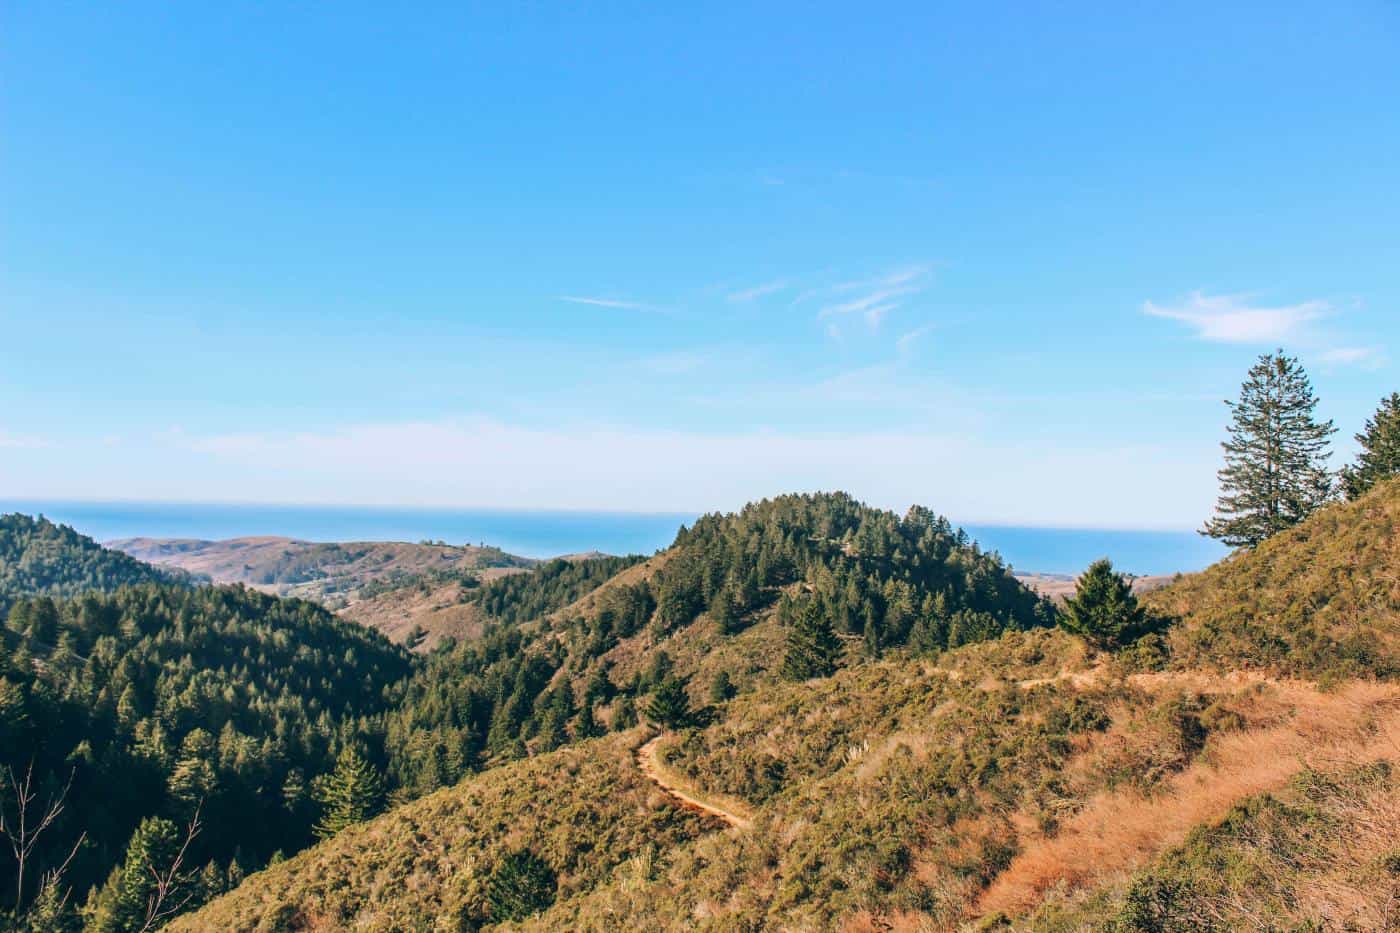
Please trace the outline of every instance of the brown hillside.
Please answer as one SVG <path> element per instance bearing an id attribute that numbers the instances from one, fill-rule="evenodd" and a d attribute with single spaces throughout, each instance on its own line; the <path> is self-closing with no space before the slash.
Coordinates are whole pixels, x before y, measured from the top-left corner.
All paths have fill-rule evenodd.
<path id="1" fill-rule="evenodd" d="M 1358 501 L 1332 504 L 1294 528 L 1149 595 L 1144 600 L 1155 612 L 1177 620 L 1168 637 L 1175 664 L 1182 667 L 1255 668 L 1301 677 L 1400 677 L 1400 479 L 1383 484 Z"/>

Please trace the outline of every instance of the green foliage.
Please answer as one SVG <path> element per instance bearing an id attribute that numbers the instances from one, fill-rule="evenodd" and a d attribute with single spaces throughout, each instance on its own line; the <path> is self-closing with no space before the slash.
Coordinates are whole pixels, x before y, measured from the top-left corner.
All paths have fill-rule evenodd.
<path id="1" fill-rule="evenodd" d="M 180 575 L 163 571 L 120 552 L 106 549 L 67 526 L 57 525 L 42 517 L 34 518 L 18 513 L 0 515 L 0 610 L 4 609 L 8 599 L 23 595 L 72 596 L 89 590 L 110 591 L 124 585 L 171 581 Z"/>
<path id="2" fill-rule="evenodd" d="M 727 671 L 721 670 L 713 677 L 709 691 L 709 701 L 714 704 L 721 704 L 731 699 L 737 692 Z"/>
<path id="3" fill-rule="evenodd" d="M 199 893 L 197 884 L 188 872 L 179 872 L 177 862 L 185 835 L 174 822 L 157 817 L 143 819 L 131 837 L 122 865 L 114 869 L 106 884 L 93 898 L 86 911 L 88 915 L 87 930 L 91 933 L 130 933 L 150 928 L 166 912 L 173 913 L 190 902 Z M 162 881 L 169 881 L 167 890 L 161 891 Z"/>
<path id="4" fill-rule="evenodd" d="M 810 678 L 830 676 L 836 669 L 836 663 L 840 653 L 840 643 L 833 633 L 830 622 L 815 600 L 808 600 L 796 612 L 787 632 L 786 651 L 782 664 L 782 675 L 790 680 L 805 680 Z"/>
<path id="5" fill-rule="evenodd" d="M 557 885 L 555 874 L 548 864 L 528 849 L 520 849 L 506 854 L 497 864 L 487 882 L 486 897 L 492 919 L 497 922 L 520 920 L 546 909 L 553 903 Z"/>
<path id="6" fill-rule="evenodd" d="M 340 747 L 358 736 L 378 745 L 383 715 L 394 704 L 396 686 L 412 672 L 411 658 L 371 630 L 339 619 L 309 602 L 277 599 L 237 587 L 195 588 L 152 584 L 126 586 L 111 594 L 91 593 L 56 602 L 44 596 L 16 600 L 8 618 L 21 631 L 52 627 L 58 644 L 46 649 L 27 639 L 0 655 L 0 765 L 21 773 L 31 764 L 43 797 L 73 780 L 63 815 L 43 836 L 27 874 L 28 899 L 35 896 L 39 872 L 60 865 L 80 835 L 87 838 L 65 875 L 78 903 L 111 871 L 143 819 L 165 820 L 183 826 L 198 807 L 205 829 L 190 847 L 189 864 L 227 863 L 235 854 L 259 868 L 275 850 L 298 851 L 311 840 L 315 811 L 305 796 L 303 775 L 330 771 Z M 13 899 L 15 864 L 9 857 L 0 858 L 0 898 Z M 284 795 L 302 780 L 304 791 L 296 798 Z"/>
<path id="7" fill-rule="evenodd" d="M 642 560 L 639 555 L 621 557 L 607 556 L 580 560 L 559 558 L 543 563 L 530 572 L 502 576 L 468 593 L 467 600 L 478 604 L 493 617 L 510 624 L 532 620 L 571 603 L 628 567 Z"/>
<path id="8" fill-rule="evenodd" d="M 1109 559 L 1100 559 L 1092 563 L 1076 582 L 1076 594 L 1066 599 L 1060 622 L 1061 627 L 1084 638 L 1098 649 L 1116 649 L 1132 641 L 1140 634 L 1146 619 L 1146 613 L 1132 593 L 1130 581 L 1122 574 L 1115 573 Z"/>
<path id="9" fill-rule="evenodd" d="M 1400 393 L 1392 393 L 1389 397 L 1383 399 L 1375 415 L 1366 422 L 1364 430 L 1354 437 L 1361 448 L 1355 464 L 1342 470 L 1342 486 L 1347 499 L 1354 500 L 1368 492 L 1379 482 L 1400 474 Z"/>
<path id="10" fill-rule="evenodd" d="M 1174 620 L 1164 634 L 1173 667 L 1224 670 L 1246 668 L 1265 670 L 1284 676 L 1331 680 L 1359 677 L 1400 678 L 1400 592 L 1392 569 L 1400 564 L 1400 482 L 1383 482 L 1361 499 L 1320 510 L 1304 522 L 1233 558 L 1144 595 L 1143 603 L 1155 617 Z"/>
<path id="11" fill-rule="evenodd" d="M 674 676 L 667 675 L 657 686 L 646 708 L 647 718 L 656 724 L 668 728 L 682 728 L 690 724 L 693 717 L 684 683 Z"/>
<path id="12" fill-rule="evenodd" d="M 1242 386 L 1239 402 L 1227 403 L 1233 415 L 1228 440 L 1223 443 L 1226 465 L 1218 474 L 1223 491 L 1215 515 L 1201 531 L 1232 546 L 1251 547 L 1304 519 L 1331 497 L 1332 479 L 1327 467 L 1330 436 L 1336 431 L 1331 421 L 1318 422 L 1314 415 L 1317 400 L 1306 375 L 1296 358 L 1285 357 L 1282 351 L 1261 356 Z"/>
<path id="13" fill-rule="evenodd" d="M 315 826 L 315 835 L 321 839 L 332 837 L 347 826 L 364 821 L 377 813 L 383 802 L 383 782 L 381 776 L 354 746 L 343 749 L 339 756 L 334 770 L 320 781 L 315 795 L 323 813 Z"/>

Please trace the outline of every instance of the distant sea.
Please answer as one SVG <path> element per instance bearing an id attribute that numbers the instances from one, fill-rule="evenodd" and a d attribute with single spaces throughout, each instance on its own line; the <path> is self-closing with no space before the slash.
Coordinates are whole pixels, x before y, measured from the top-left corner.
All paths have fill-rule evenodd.
<path id="1" fill-rule="evenodd" d="M 452 544 L 489 544 L 515 554 L 538 558 L 595 550 L 613 554 L 652 553 L 671 544 L 679 528 L 698 517 L 693 513 L 640 513 L 344 506 L 304 506 L 0 500 L 0 513 L 43 514 L 99 541 L 136 537 L 219 539 L 255 535 L 276 535 L 315 541 L 385 540 L 406 541 L 440 540 Z M 986 550 L 995 550 L 1019 572 L 1076 573 L 1097 557 L 1110 557 L 1118 569 L 1140 575 L 1196 571 L 1223 557 L 1227 549 L 1193 532 L 1066 529 L 969 524 L 961 527 Z"/>

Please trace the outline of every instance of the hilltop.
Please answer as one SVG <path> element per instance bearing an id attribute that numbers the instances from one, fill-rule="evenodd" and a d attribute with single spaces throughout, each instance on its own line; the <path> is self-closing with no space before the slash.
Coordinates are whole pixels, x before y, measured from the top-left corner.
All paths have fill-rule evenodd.
<path id="1" fill-rule="evenodd" d="M 185 574 L 165 572 L 125 554 L 104 548 L 68 526 L 56 524 L 41 516 L 36 518 L 17 513 L 0 516 L 0 608 L 4 605 L 6 595 L 42 595 L 56 597 L 70 596 L 87 591 L 109 591 L 125 585 L 154 582 L 168 582 Z"/>
<path id="2" fill-rule="evenodd" d="M 1148 595 L 1145 603 L 1161 616 L 1179 620 L 1167 637 L 1175 666 L 1216 669 L 1257 669 L 1288 676 L 1334 679 L 1361 676 L 1391 679 L 1400 676 L 1400 478 L 1384 482 L 1356 501 L 1331 503 L 1301 523 L 1198 574 L 1193 574 Z"/>
<path id="3" fill-rule="evenodd" d="M 1030 609 L 1025 622 L 955 630 L 950 620 L 975 609 L 934 607 L 936 592 L 984 602 L 1000 583 L 950 589 L 946 567 L 977 568 L 981 557 L 919 514 L 898 521 L 839 499 L 790 497 L 699 522 L 664 553 L 630 567 L 578 600 L 513 629 L 517 655 L 540 651 L 538 707 L 553 711 L 566 688 L 574 709 L 590 704 L 619 731 L 605 738 L 487 748 L 494 766 L 251 878 L 182 923 L 185 929 L 415 928 L 445 917 L 466 928 L 516 916 L 522 928 L 780 928 L 874 930 L 980 926 L 1034 929 L 1228 929 L 1248 925 L 1383 928 L 1396 923 L 1393 830 L 1400 807 L 1400 689 L 1389 657 L 1396 615 L 1393 520 L 1400 512 L 1400 485 L 1392 484 L 1356 503 L 1333 505 L 1277 540 L 1148 594 L 1164 630 L 1117 654 L 1096 653 L 1073 635 L 1034 624 L 1036 601 L 1003 588 L 1002 604 Z M 831 676 L 792 682 L 777 673 L 793 602 L 818 599 L 846 637 L 841 667 Z M 688 727 L 659 733 L 629 724 L 624 710 L 663 652 L 706 712 Z M 492 912 L 507 851 L 539 859 L 556 879 L 519 915 Z M 768 565 L 781 552 L 786 569 L 735 610 L 717 595 L 742 582 L 744 542 L 785 542 L 748 553 Z M 865 612 L 892 579 L 921 592 L 909 634 L 938 618 L 940 638 L 890 632 L 892 600 Z M 690 813 L 701 821 L 640 846 L 633 825 Z M 590 803 L 603 788 L 625 788 L 626 811 L 601 821 Z M 698 687 L 717 669 L 733 675 L 737 696 L 706 698 Z M 579 851 L 597 852 L 597 864 L 580 874 Z M 682 598 L 692 573 L 701 581 L 693 603 Z"/>
<path id="4" fill-rule="evenodd" d="M 439 543 L 367 542 L 320 543 L 275 536 L 255 536 L 222 540 L 134 538 L 106 541 L 106 546 L 152 564 L 175 567 L 220 583 L 240 583 L 276 595 L 309 598 L 329 604 L 331 608 L 356 597 L 366 585 L 435 572 L 474 572 L 489 575 L 531 568 L 537 561 L 509 554 L 492 547 L 446 545 Z"/>

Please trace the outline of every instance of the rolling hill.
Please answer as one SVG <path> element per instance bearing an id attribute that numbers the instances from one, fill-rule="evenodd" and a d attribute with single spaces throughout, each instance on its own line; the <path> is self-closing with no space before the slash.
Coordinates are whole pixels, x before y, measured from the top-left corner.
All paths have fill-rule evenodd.
<path id="1" fill-rule="evenodd" d="M 106 546 L 151 564 L 174 567 L 219 583 L 239 583 L 277 595 L 316 599 L 335 609 L 354 598 L 368 585 L 436 572 L 473 572 L 488 576 L 530 568 L 536 561 L 507 554 L 495 548 L 424 543 L 382 542 L 321 543 L 265 535 L 222 540 L 134 538 L 106 542 Z"/>
<path id="2" fill-rule="evenodd" d="M 1400 692 L 1390 654 L 1396 610 L 1393 519 L 1400 507 L 1400 485 L 1390 484 L 1357 503 L 1332 505 L 1294 531 L 1147 597 L 1169 628 L 1118 654 L 1100 654 L 1058 629 L 1008 625 L 925 645 L 906 636 L 868 651 L 865 631 L 846 636 L 843 662 L 834 675 L 794 681 L 780 676 L 777 656 L 792 622 L 784 602 L 819 598 L 840 632 L 866 626 L 843 621 L 842 576 L 875 570 L 863 593 L 884 592 L 884 577 L 922 584 L 970 553 L 871 541 L 872 527 L 892 527 L 876 514 L 841 523 L 844 502 L 788 502 L 699 525 L 670 549 L 522 629 L 520 648 L 553 657 L 547 690 L 586 693 L 601 669 L 620 696 L 597 705 L 609 719 L 664 650 L 707 710 L 688 727 L 664 732 L 619 721 L 619 732 L 551 749 L 530 739 L 528 757 L 495 756 L 496 765 L 258 874 L 176 926 L 183 929 L 471 928 L 498 922 L 530 929 L 1084 929 L 1393 928 L 1399 920 L 1394 828 L 1400 824 Z M 731 620 L 714 587 L 675 620 L 666 620 L 662 594 L 716 557 L 727 575 L 743 563 L 721 543 L 753 538 L 800 543 L 787 569 Z M 737 695 L 706 700 L 698 684 L 712 668 L 736 673 Z M 696 815 L 642 846 L 630 826 Z M 622 811 L 600 819 L 598 788 L 621 788 Z M 512 867 L 514 857 L 543 866 L 548 883 L 524 883 Z M 579 853 L 597 853 L 582 872 Z"/>

